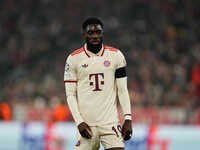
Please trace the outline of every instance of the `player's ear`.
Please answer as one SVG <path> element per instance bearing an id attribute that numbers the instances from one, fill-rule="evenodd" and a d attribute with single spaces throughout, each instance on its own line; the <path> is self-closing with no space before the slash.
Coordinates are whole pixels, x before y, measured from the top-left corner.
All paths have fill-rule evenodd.
<path id="1" fill-rule="evenodd" d="M 86 38 L 86 33 L 82 28 L 81 33 L 82 37 L 84 40 L 85 42 Z"/>
<path id="2" fill-rule="evenodd" d="M 86 38 L 86 34 L 84 32 L 80 33 L 82 34 L 82 38 L 85 39 Z"/>
<path id="3" fill-rule="evenodd" d="M 86 30 L 82 28 L 81 31 L 82 36 L 85 36 L 86 31 L 84 31 Z"/>

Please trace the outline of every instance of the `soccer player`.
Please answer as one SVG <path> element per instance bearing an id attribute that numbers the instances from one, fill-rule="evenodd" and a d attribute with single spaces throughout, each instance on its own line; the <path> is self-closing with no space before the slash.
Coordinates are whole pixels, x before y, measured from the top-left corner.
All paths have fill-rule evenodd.
<path id="1" fill-rule="evenodd" d="M 124 150 L 124 140 L 130 140 L 132 133 L 131 109 L 129 96 L 127 88 L 126 63 L 125 59 L 121 51 L 115 48 L 107 46 L 103 44 L 103 23 L 98 18 L 92 17 L 84 21 L 82 25 L 82 33 L 85 40 L 84 46 L 73 52 L 68 56 L 65 67 L 64 80 L 67 99 L 69 107 L 79 131 L 77 136 L 78 142 L 75 148 L 77 150 L 98 150 L 101 143 L 106 150 Z M 121 128 L 118 117 L 117 108 L 117 101 L 116 99 L 117 95 L 124 114 L 124 122 L 122 128 Z"/>

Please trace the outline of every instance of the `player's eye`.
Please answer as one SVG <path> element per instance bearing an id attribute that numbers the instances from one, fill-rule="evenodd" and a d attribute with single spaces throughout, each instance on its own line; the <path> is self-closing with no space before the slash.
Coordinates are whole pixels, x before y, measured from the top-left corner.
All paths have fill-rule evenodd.
<path id="1" fill-rule="evenodd" d="M 99 35 L 102 34 L 102 30 L 98 30 L 95 32 Z"/>
<path id="2" fill-rule="evenodd" d="M 103 33 L 103 31 L 102 30 L 98 30 L 96 31 L 88 31 L 87 34 L 91 35 L 95 33 L 99 35 Z"/>
<path id="3" fill-rule="evenodd" d="M 92 31 L 88 31 L 87 34 L 91 35 L 95 32 Z"/>

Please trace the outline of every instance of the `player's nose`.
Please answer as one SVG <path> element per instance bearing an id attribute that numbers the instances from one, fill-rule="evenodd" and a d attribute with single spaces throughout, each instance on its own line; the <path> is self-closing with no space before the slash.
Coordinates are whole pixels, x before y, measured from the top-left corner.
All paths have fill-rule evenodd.
<path id="1" fill-rule="evenodd" d="M 92 35 L 93 38 L 98 38 L 99 36 L 95 31 Z"/>

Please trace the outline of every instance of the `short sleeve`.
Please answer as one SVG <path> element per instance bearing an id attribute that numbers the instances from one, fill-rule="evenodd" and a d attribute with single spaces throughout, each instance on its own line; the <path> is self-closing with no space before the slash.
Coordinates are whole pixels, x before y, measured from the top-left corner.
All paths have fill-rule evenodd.
<path id="1" fill-rule="evenodd" d="M 64 82 L 77 82 L 77 77 L 76 73 L 75 64 L 72 59 L 73 56 L 69 55 L 66 61 L 64 73 Z"/>
<path id="2" fill-rule="evenodd" d="M 117 59 L 117 65 L 116 69 L 124 67 L 126 67 L 127 64 L 124 56 L 120 50 L 119 52 L 118 50 L 117 55 L 116 61 Z"/>

